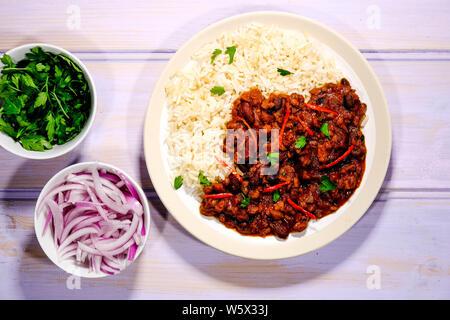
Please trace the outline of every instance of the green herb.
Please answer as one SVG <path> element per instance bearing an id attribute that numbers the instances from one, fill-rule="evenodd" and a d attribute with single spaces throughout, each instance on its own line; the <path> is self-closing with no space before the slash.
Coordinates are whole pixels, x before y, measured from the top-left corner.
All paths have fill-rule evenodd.
<path id="1" fill-rule="evenodd" d="M 321 176 L 320 181 L 321 181 L 320 190 L 323 192 L 331 191 L 336 189 L 336 184 L 332 182 L 330 178 L 327 176 Z"/>
<path id="2" fill-rule="evenodd" d="M 236 51 L 236 47 L 234 46 L 230 46 L 232 47 L 227 47 L 225 53 L 229 55 L 229 60 L 228 64 L 234 63 L 233 62 L 234 60 L 234 56 Z"/>
<path id="3" fill-rule="evenodd" d="M 0 119 L 0 130 L 5 133 L 11 137 L 15 139 L 16 137 L 16 133 L 14 129 L 10 124 L 6 122 L 1 118 Z"/>
<path id="4" fill-rule="evenodd" d="M 37 97 L 34 104 L 34 108 L 41 107 L 39 106 L 44 106 L 46 104 L 48 96 L 48 93 L 46 92 L 40 92 Z"/>
<path id="5" fill-rule="evenodd" d="M 212 93 L 220 96 L 225 93 L 225 89 L 222 87 L 218 86 L 214 86 L 210 91 Z"/>
<path id="6" fill-rule="evenodd" d="M 301 149 L 301 148 L 305 147 L 306 143 L 306 137 L 304 136 L 300 136 L 297 140 L 295 144 L 295 148 L 297 149 Z"/>
<path id="7" fill-rule="evenodd" d="M 271 164 L 273 166 L 277 164 L 278 164 L 279 160 L 279 152 L 275 152 L 277 153 L 269 153 L 267 156 L 267 157 Z"/>
<path id="8" fill-rule="evenodd" d="M 215 49 L 212 54 L 211 59 L 211 64 L 212 64 L 217 56 L 222 53 L 222 50 L 218 49 Z"/>
<path id="9" fill-rule="evenodd" d="M 204 176 L 202 171 L 199 171 L 199 175 L 197 176 L 199 176 L 200 184 L 202 185 L 211 186 L 211 184 L 209 180 L 208 180 L 206 176 Z"/>
<path id="10" fill-rule="evenodd" d="M 6 67 L 13 68 L 15 67 L 15 65 L 12 60 L 10 56 L 6 54 L 4 54 L 2 58 L 0 60 Z"/>
<path id="11" fill-rule="evenodd" d="M 177 190 L 182 186 L 183 182 L 183 177 L 181 176 L 177 176 L 174 180 L 174 186 L 175 190 Z"/>
<path id="12" fill-rule="evenodd" d="M 242 202 L 240 203 L 240 207 L 243 208 L 245 208 L 250 202 L 250 198 L 245 196 L 244 192 L 243 194 L 242 192 L 241 194 L 243 198 Z"/>
<path id="13" fill-rule="evenodd" d="M 51 149 L 52 145 L 42 136 L 38 135 L 34 135 L 32 136 L 28 136 L 24 138 L 21 138 L 21 141 L 23 148 L 33 151 L 45 151 L 45 149 Z"/>
<path id="14" fill-rule="evenodd" d="M 35 47 L 25 54 L 24 60 L 14 63 L 9 55 L 5 54 L 0 59 L 4 66 L 1 71 L 0 84 L 0 130 L 20 143 L 26 150 L 41 151 L 51 149 L 55 145 L 63 144 L 73 139 L 82 131 L 90 114 L 91 96 L 87 82 L 81 69 L 70 59 L 61 54 L 55 54 L 45 51 L 39 47 Z"/>
<path id="15" fill-rule="evenodd" d="M 321 127 L 320 129 L 323 134 L 329 138 L 331 137 L 329 131 L 328 127 L 328 123 L 324 123 Z"/>
<path id="16" fill-rule="evenodd" d="M 275 203 L 279 200 L 280 196 L 279 190 L 278 189 L 274 191 L 273 196 L 273 202 Z"/>
<path id="17" fill-rule="evenodd" d="M 279 72 L 281 76 L 286 76 L 291 74 L 293 73 L 289 71 L 284 69 L 278 68 L 277 67 L 277 72 Z"/>

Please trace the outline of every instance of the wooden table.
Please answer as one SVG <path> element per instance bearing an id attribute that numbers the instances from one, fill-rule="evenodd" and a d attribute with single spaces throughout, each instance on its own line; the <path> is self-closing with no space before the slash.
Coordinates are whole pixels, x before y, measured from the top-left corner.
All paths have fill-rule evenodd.
<path id="1" fill-rule="evenodd" d="M 381 299 L 450 298 L 449 264 L 450 182 L 450 4 L 447 0 L 419 1 L 327 1 L 323 0 L 209 1 L 156 0 L 148 1 L 27 1 L 13 2 L 2 0 L 0 15 L 0 52 L 29 42 L 47 42 L 66 48 L 81 58 L 93 75 L 98 90 L 99 113 L 88 139 L 72 153 L 50 161 L 31 161 L 14 156 L 4 150 L 0 151 L 0 299 L 78 298 L 137 299 Z M 357 46 L 369 61 L 383 85 L 391 112 L 393 128 L 393 151 L 388 173 L 377 199 L 359 222 L 339 239 L 317 251 L 299 257 L 274 261 L 253 261 L 224 254 L 198 241 L 180 226 L 163 207 L 152 187 L 145 164 L 142 143 L 143 119 L 154 83 L 170 58 L 185 41 L 210 24 L 228 16 L 258 10 L 283 10 L 310 17 L 336 30 Z M 46 181 L 61 169 L 71 164 L 87 160 L 104 161 L 122 168 L 141 182 L 151 202 L 152 223 L 150 240 L 139 260 L 118 276 L 94 280 L 69 278 L 46 258 L 35 237 L 33 223 L 35 200 Z"/>

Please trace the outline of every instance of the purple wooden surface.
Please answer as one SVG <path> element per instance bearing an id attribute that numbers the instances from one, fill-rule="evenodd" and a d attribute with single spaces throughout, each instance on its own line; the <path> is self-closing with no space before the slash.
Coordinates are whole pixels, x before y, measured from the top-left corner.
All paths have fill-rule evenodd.
<path id="1" fill-rule="evenodd" d="M 0 14 L 0 51 L 31 41 L 51 42 L 73 51 L 84 61 L 94 77 L 99 92 L 100 112 L 89 138 L 72 154 L 48 161 L 34 161 L 17 158 L 3 150 L 0 154 L 0 298 L 93 298 L 131 299 L 210 298 L 222 299 L 239 298 L 284 299 L 365 298 L 427 298 L 450 298 L 449 260 L 450 144 L 450 97 L 450 33 L 447 23 L 450 7 L 446 1 L 413 2 L 371 1 L 331 3 L 324 1 L 247 1 L 214 2 L 205 0 L 188 2 L 179 1 L 136 1 L 132 3 L 74 1 L 5 3 Z M 393 123 L 393 151 L 388 173 L 377 199 L 361 220 L 343 236 L 321 249 L 301 257 L 274 261 L 252 261 L 226 255 L 195 240 L 164 209 L 153 190 L 147 173 L 142 150 L 143 118 L 153 86 L 168 60 L 183 42 L 210 23 L 234 14 L 263 9 L 285 10 L 309 16 L 332 27 L 360 48 L 376 72 L 386 92 Z M 117 276 L 99 280 L 81 280 L 80 289 L 73 289 L 72 279 L 52 265 L 39 247 L 34 234 L 33 215 L 35 200 L 45 182 L 55 173 L 69 164 L 87 160 L 100 160 L 119 166 L 142 182 L 152 206 L 151 237 L 143 255 L 131 268 Z M 378 274 L 380 282 L 379 289 L 371 282 Z"/>

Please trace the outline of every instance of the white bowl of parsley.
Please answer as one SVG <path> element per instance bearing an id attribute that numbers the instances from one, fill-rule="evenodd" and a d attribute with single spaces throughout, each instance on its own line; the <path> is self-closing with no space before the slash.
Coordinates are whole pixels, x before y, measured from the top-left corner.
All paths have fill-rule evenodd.
<path id="1" fill-rule="evenodd" d="M 61 48 L 49 44 L 35 43 L 20 46 L 10 50 L 1 56 L 0 63 L 0 146 L 9 151 L 21 157 L 32 159 L 46 159 L 58 157 L 69 152 L 79 145 L 86 136 L 93 123 L 97 108 L 97 103 L 95 87 L 92 79 L 87 69 L 79 59 L 69 52 Z"/>

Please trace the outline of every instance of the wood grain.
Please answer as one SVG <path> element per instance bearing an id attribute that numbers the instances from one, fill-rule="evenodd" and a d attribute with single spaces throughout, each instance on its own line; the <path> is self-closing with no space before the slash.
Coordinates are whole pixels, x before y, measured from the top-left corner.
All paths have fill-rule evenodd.
<path id="1" fill-rule="evenodd" d="M 32 42 L 52 43 L 70 50 L 83 60 L 93 75 L 99 94 L 99 112 L 92 130 L 85 142 L 69 155 L 47 161 L 23 160 L 0 149 L 0 299 L 324 299 L 450 299 L 449 215 L 450 195 L 450 96 L 450 30 L 447 25 L 450 9 L 447 0 L 377 1 L 274 0 L 224 1 L 143 0 L 123 1 L 24 1 L 12 3 L 0 0 L 3 5 L 0 14 L 0 51 L 5 51 L 20 44 Z M 360 49 L 376 72 L 386 93 L 393 124 L 393 147 L 390 165 L 383 187 L 372 206 L 356 225 L 334 242 L 314 252 L 300 257 L 273 261 L 252 261 L 224 254 L 196 240 L 179 225 L 164 208 L 153 189 L 146 168 L 142 147 L 143 120 L 154 84 L 170 58 L 184 42 L 206 26 L 228 16 L 258 10 L 280 10 L 304 15 L 323 23 L 340 33 Z M 125 170 L 143 185 L 151 204 L 152 216 L 149 242 L 139 260 L 118 276 L 80 282 L 80 289 L 68 289 L 68 277 L 48 260 L 36 240 L 33 222 L 35 201 L 42 187 L 56 172 L 73 163 L 90 160 L 109 162 Z M 380 271 L 381 289 L 368 289 L 367 282 L 373 269 Z M 75 21 L 78 9 L 80 20 Z"/>
<path id="2" fill-rule="evenodd" d="M 450 7 L 447 0 L 437 0 L 425 1 L 415 0 L 406 2 L 383 0 L 374 1 L 366 0 L 357 2 L 349 0 L 334 2 L 323 0 L 286 0 L 268 1 L 250 0 L 246 1 L 232 0 L 226 2 L 205 0 L 190 1 L 158 0 L 151 1 L 135 0 L 131 2 L 115 1 L 36 1 L 26 0 L 14 5 L 5 5 L 0 12 L 0 30 L 2 37 L 0 49 L 8 49 L 27 42 L 47 42 L 73 50 L 102 51 L 146 51 L 166 49 L 176 49 L 196 33 L 212 23 L 233 15 L 252 11 L 265 10 L 285 11 L 300 14 L 316 20 L 334 29 L 350 40 L 356 46 L 363 49 L 450 49 L 450 29 L 446 27 L 450 13 Z M 79 12 L 79 25 L 72 22 Z"/>
<path id="3" fill-rule="evenodd" d="M 271 261 L 254 261 L 231 256 L 220 252 L 196 240 L 182 229 L 157 201 L 151 201 L 152 217 L 149 242 L 140 258 L 128 269 L 118 276 L 95 280 L 81 279 L 81 290 L 69 290 L 66 284 L 69 275 L 63 273 L 47 259 L 37 243 L 32 225 L 34 201 L 0 201 L 0 283 L 0 297 L 40 299 L 45 291 L 45 298 L 81 298 L 186 299 L 271 299 L 275 296 L 285 299 L 306 299 L 361 298 L 374 299 L 421 298 L 428 299 L 448 297 L 448 290 L 450 283 L 448 254 L 450 247 L 447 236 L 449 224 L 446 218 L 449 200 L 439 202 L 427 200 L 391 200 L 376 202 L 354 227 L 334 242 L 314 252 L 300 257 Z M 370 266 L 378 267 L 381 277 L 381 289 L 368 289 L 366 283 L 370 275 Z"/>

